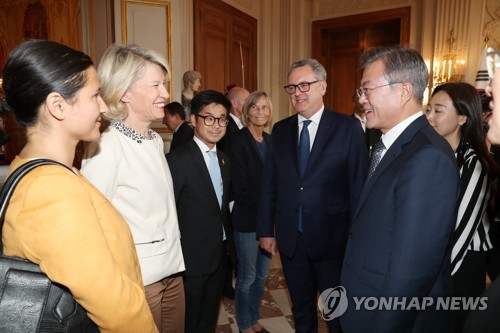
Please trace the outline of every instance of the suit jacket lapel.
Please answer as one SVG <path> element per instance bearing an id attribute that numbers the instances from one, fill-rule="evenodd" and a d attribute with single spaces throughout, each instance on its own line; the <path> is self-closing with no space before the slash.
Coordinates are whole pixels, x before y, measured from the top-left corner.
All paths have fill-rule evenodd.
<path id="1" fill-rule="evenodd" d="M 215 201 L 217 205 L 219 205 L 215 191 L 204 157 L 202 152 L 199 147 L 194 140 L 190 142 L 190 148 L 193 152 L 192 156 L 194 165 L 196 165 L 205 184 L 209 190 L 213 194 L 212 197 Z M 219 159 L 219 163 L 221 163 L 220 158 Z"/>
<path id="2" fill-rule="evenodd" d="M 263 138 L 265 142 L 267 147 L 265 148 L 268 150 L 270 146 L 271 141 L 271 137 L 268 133 L 264 132 L 263 134 Z M 258 151 L 258 155 L 261 156 L 262 165 L 264 165 L 265 160 L 265 156 L 262 157 L 260 153 L 260 151 Z M 267 155 L 267 152 L 264 154 Z M 258 149 L 257 146 L 256 148 Z"/>
<path id="3" fill-rule="evenodd" d="M 426 117 L 422 115 L 414 121 L 407 127 L 390 147 L 387 151 L 371 176 L 366 182 L 363 188 L 354 217 L 355 219 L 365 202 L 373 186 L 384 170 L 388 168 L 392 163 L 403 151 L 403 147 L 410 142 L 418 131 L 428 123 Z"/>
<path id="4" fill-rule="evenodd" d="M 229 122 L 227 130 L 232 133 L 238 132 L 239 130 L 239 128 L 232 116 L 228 115 Z"/>
<path id="5" fill-rule="evenodd" d="M 230 175 L 230 169 L 228 164 L 223 155 L 223 153 L 218 150 L 217 149 L 217 153 L 219 165 L 221 172 L 221 176 L 223 184 L 222 206 L 221 209 L 224 207 L 225 203 L 229 201 L 228 199 L 230 182 L 229 183 Z M 214 189 L 214 193 L 215 195 L 215 191 Z"/>
<path id="6" fill-rule="evenodd" d="M 298 123 L 298 114 L 291 118 L 289 123 L 288 124 L 288 130 L 290 137 L 291 142 L 293 143 L 291 152 L 293 161 L 294 161 L 297 173 L 300 178 L 300 165 L 298 153 L 299 136 Z"/>
<path id="7" fill-rule="evenodd" d="M 332 123 L 331 111 L 325 107 L 322 115 L 313 144 L 312 148 L 304 174 L 304 176 L 319 157 L 320 157 L 324 147 L 330 134 L 334 127 Z"/>

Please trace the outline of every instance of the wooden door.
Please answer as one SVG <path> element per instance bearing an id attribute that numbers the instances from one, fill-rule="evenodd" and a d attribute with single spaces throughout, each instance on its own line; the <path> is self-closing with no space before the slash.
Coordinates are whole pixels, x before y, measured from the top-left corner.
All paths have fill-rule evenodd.
<path id="1" fill-rule="evenodd" d="M 227 86 L 232 84 L 244 87 L 250 91 L 257 89 L 257 20 L 219 0 L 194 0 L 194 54 L 195 70 L 202 74 L 202 85 L 201 90 L 212 89 L 225 93 Z"/>
<path id="2" fill-rule="evenodd" d="M 82 43 L 81 28 L 81 0 L 45 0 L 41 1 L 25 0 L 12 1 L 6 0 L 0 0 L 0 42 L 2 50 L 0 56 L 0 76 L 9 52 L 22 41 L 32 38 L 53 40 L 73 48 L 81 50 Z M 0 164 L 4 163 L 9 164 L 25 145 L 26 141 L 26 131 L 24 126 L 20 126 L 15 120 L 13 114 L 3 116 L 3 125 L 11 139 L 4 145 L 4 158 L 0 160 Z"/>
<path id="3" fill-rule="evenodd" d="M 325 97 L 325 105 L 341 113 L 350 114 L 354 112 L 352 101 L 352 97 L 359 85 L 362 74 L 359 64 L 359 57 L 364 49 L 375 46 L 402 44 L 407 44 L 409 40 L 410 7 L 396 9 L 313 22 L 313 44 L 312 55 L 326 67 L 328 77 L 327 79 L 328 85 Z"/>

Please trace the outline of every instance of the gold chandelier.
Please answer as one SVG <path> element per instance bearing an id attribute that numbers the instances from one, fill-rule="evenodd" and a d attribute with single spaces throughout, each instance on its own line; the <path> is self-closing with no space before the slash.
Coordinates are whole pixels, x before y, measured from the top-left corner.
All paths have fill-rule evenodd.
<path id="1" fill-rule="evenodd" d="M 434 58 L 433 65 L 433 86 L 435 87 L 442 84 L 450 82 L 459 82 L 463 81 L 464 77 L 465 67 L 466 61 L 458 55 L 456 50 L 454 47 L 455 38 L 453 28 L 450 32 L 448 42 L 448 51 L 440 58 Z"/>

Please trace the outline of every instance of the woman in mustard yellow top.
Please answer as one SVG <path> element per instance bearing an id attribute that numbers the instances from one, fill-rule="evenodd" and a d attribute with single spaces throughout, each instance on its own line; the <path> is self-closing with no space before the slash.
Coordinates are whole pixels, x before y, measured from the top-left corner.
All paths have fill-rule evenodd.
<path id="1" fill-rule="evenodd" d="M 104 196 L 84 178 L 75 167 L 72 172 L 63 167 L 51 165 L 38 167 L 23 178 L 14 192 L 7 210 L 2 235 L 4 254 L 25 258 L 39 265 L 50 279 L 68 287 L 79 304 L 85 308 L 89 316 L 102 332 L 158 332 L 146 301 L 140 268 L 131 233 L 127 224 Z M 9 56 L 3 74 L 3 83 L 6 101 L 0 102 L 0 111 L 12 110 L 18 122 L 27 128 L 27 144 L 11 165 L 10 172 L 31 159 L 42 158 L 51 159 L 72 167 L 78 141 L 93 141 L 98 140 L 101 114 L 108 110 L 100 95 L 100 85 L 96 71 L 90 58 L 85 54 L 54 42 L 37 40 L 22 42 Z"/>

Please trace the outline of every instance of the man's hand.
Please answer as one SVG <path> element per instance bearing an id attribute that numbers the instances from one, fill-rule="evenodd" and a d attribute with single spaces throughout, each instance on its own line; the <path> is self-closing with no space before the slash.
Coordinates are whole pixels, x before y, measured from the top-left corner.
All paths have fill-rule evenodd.
<path id="1" fill-rule="evenodd" d="M 259 244 L 262 249 L 268 252 L 273 255 L 276 255 L 276 242 L 274 237 L 262 237 L 264 238 L 259 238 Z"/>

